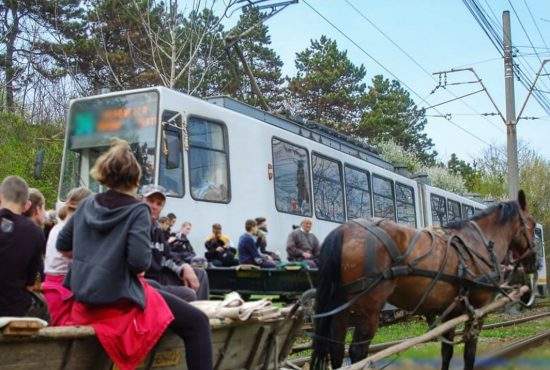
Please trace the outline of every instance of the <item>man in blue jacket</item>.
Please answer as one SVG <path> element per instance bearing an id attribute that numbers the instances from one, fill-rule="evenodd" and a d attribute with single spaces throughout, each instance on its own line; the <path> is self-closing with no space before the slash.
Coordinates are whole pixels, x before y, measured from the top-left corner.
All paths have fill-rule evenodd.
<path id="1" fill-rule="evenodd" d="M 255 235 L 257 230 L 257 226 L 255 220 L 246 220 L 245 227 L 246 232 L 240 237 L 238 245 L 239 263 L 242 264 L 250 264 L 259 266 L 263 268 L 270 268 L 277 267 L 270 256 L 264 255 L 259 252 Z"/>

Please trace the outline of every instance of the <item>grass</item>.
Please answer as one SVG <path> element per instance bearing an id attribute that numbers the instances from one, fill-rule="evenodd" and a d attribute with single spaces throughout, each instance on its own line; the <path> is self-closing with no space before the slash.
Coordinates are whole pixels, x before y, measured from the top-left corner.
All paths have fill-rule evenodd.
<path id="1" fill-rule="evenodd" d="M 478 344 L 478 353 L 488 352 L 496 348 L 503 347 L 506 343 L 533 335 L 544 330 L 550 329 L 550 317 L 498 329 L 482 330 Z M 400 354 L 397 358 L 397 363 L 405 368 L 424 368 L 420 365 L 432 368 L 440 366 L 440 343 L 434 342 L 416 346 Z M 428 330 L 427 324 L 420 318 L 401 323 L 398 323 L 380 328 L 373 339 L 373 344 L 394 341 L 423 334 Z M 550 369 L 550 346 L 542 346 L 521 356 L 521 360 L 530 359 L 534 365 L 542 363 L 546 365 L 538 368 Z M 492 314 L 486 318 L 485 323 L 493 323 L 514 319 L 508 315 L 498 314 Z M 454 358 L 461 358 L 464 348 L 463 344 L 457 344 L 454 350 Z M 295 357 L 310 355 L 310 351 L 304 351 Z M 308 342 L 309 338 L 299 338 L 298 343 Z M 346 340 L 350 344 L 352 335 L 348 333 Z M 506 364 L 501 370 L 514 368 Z M 532 315 L 537 312 L 527 311 L 524 315 Z M 522 369 L 531 369 L 520 364 Z"/>

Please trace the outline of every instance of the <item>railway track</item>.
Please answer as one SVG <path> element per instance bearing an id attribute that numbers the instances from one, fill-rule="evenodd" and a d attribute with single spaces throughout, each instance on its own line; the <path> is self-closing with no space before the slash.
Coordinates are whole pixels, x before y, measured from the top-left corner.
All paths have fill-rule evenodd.
<path id="1" fill-rule="evenodd" d="M 527 351 L 540 346 L 544 344 L 545 342 L 550 341 L 550 330 L 546 330 L 533 336 L 512 342 L 501 349 L 484 356 L 476 363 L 475 368 L 480 370 L 485 369 L 489 369 L 502 364 L 504 360 L 510 359 L 518 356 Z"/>
<path id="2" fill-rule="evenodd" d="M 543 318 L 550 316 L 550 309 L 549 311 L 515 319 L 489 324 L 483 325 L 482 330 L 487 330 L 506 327 L 531 321 Z M 369 351 L 371 353 L 378 352 L 392 346 L 400 343 L 411 338 L 405 338 L 400 340 L 376 344 L 370 346 Z M 311 342 L 295 345 L 292 349 L 291 353 L 294 354 L 301 352 L 306 351 L 311 349 Z M 463 334 L 462 332 L 458 330 L 457 335 Z M 305 360 L 309 358 L 304 357 Z"/>

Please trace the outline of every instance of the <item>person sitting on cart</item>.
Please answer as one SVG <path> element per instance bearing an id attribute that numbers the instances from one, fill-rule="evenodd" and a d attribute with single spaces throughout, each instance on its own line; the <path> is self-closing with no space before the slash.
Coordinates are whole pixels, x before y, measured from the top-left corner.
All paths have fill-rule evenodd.
<path id="1" fill-rule="evenodd" d="M 206 250 L 205 255 L 207 261 L 216 267 L 228 267 L 237 266 L 240 262 L 235 258 L 237 250 L 231 246 L 230 238 L 222 233 L 222 226 L 218 223 L 212 225 L 212 233 L 205 242 L 205 246 Z"/>
<path id="2" fill-rule="evenodd" d="M 291 262 L 306 262 L 310 268 L 317 268 L 317 262 L 320 252 L 320 243 L 316 236 L 311 232 L 312 226 L 312 220 L 308 218 L 304 218 L 300 223 L 300 227 L 291 232 L 288 237 L 287 246 L 288 260 Z"/>
<path id="3" fill-rule="evenodd" d="M 172 236 L 168 240 L 169 248 L 169 252 L 172 258 L 178 263 L 187 263 L 196 266 L 202 266 L 203 268 L 207 260 L 202 257 L 197 257 L 193 247 L 188 237 L 192 229 L 192 224 L 186 220 L 181 226 L 180 231 Z"/>
<path id="4" fill-rule="evenodd" d="M 31 292 L 31 288 L 34 284 L 37 276 L 43 273 L 42 251 L 46 242 L 42 230 L 28 218 L 21 214 L 30 207 L 28 186 L 24 179 L 17 176 L 9 176 L 4 179 L 0 186 L 0 259 L 2 263 L 2 269 L 0 269 L 0 316 L 29 316 L 47 319 L 48 315 L 46 306 L 37 295 Z"/>
<path id="5" fill-rule="evenodd" d="M 245 223 L 245 228 L 246 232 L 240 237 L 238 245 L 239 263 L 242 264 L 256 265 L 262 268 L 272 268 L 276 267 L 276 264 L 270 256 L 261 254 L 257 245 L 255 234 L 257 230 L 257 226 L 255 220 L 247 220 Z"/>
<path id="6" fill-rule="evenodd" d="M 268 231 L 267 226 L 267 222 L 266 218 L 262 217 L 257 217 L 255 220 L 257 226 L 255 235 L 257 239 L 256 243 L 259 249 L 260 253 L 270 256 L 276 263 L 280 262 L 281 260 L 278 254 L 267 250 L 267 235 Z"/>
<path id="7" fill-rule="evenodd" d="M 166 200 L 166 191 L 162 186 L 150 185 L 145 185 L 142 190 L 143 200 L 149 207 L 151 211 L 151 228 L 150 232 L 152 244 L 152 259 L 150 268 L 145 272 L 145 277 L 158 283 L 166 290 L 182 299 L 186 301 L 192 301 L 197 299 L 204 300 L 208 299 L 209 293 L 209 285 L 207 273 L 202 269 L 195 269 L 185 262 L 181 263 L 173 259 L 169 252 L 169 247 L 165 235 L 158 222 L 161 212 L 164 207 Z"/>

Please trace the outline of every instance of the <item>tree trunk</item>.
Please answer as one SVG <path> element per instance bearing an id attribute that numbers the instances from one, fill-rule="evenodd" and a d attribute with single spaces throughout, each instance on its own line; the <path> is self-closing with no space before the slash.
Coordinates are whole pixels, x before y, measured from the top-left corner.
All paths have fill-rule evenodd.
<path id="1" fill-rule="evenodd" d="M 5 85 L 6 96 L 5 105 L 6 110 L 10 111 L 14 110 L 15 101 L 14 97 L 16 88 L 15 85 L 16 70 L 14 61 L 15 47 L 15 43 L 19 30 L 19 24 L 18 1 L 12 1 L 7 4 L 11 12 L 12 17 L 12 21 L 11 25 L 8 24 L 7 13 L 6 14 L 5 25 L 9 30 L 6 35 L 6 40 L 5 69 L 5 76 L 6 80 Z"/>

